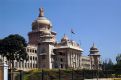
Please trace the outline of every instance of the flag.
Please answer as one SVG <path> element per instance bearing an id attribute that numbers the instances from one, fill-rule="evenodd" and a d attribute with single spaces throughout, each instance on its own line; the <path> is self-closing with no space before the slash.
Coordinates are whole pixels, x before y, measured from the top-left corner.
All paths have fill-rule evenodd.
<path id="1" fill-rule="evenodd" d="M 72 30 L 74 29 L 71 29 L 71 33 L 74 34 L 76 33 Z"/>

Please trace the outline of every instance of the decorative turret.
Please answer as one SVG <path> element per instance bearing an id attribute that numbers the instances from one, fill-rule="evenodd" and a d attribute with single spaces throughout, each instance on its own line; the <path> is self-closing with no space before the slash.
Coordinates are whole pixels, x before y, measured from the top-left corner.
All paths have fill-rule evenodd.
<path id="1" fill-rule="evenodd" d="M 28 36 L 29 34 L 29 44 L 36 45 L 39 43 L 45 42 L 54 43 L 55 43 L 55 39 L 56 33 L 52 31 L 52 25 L 51 21 L 47 19 L 44 15 L 44 10 L 45 9 L 41 8 L 39 10 L 39 15 L 37 19 L 33 21 L 32 26 L 32 32 L 29 32 Z"/>
<path id="2" fill-rule="evenodd" d="M 32 43 L 37 43 L 38 48 L 37 46 L 38 63 L 38 68 L 47 68 L 52 69 L 54 63 L 53 62 L 53 55 L 54 55 L 53 51 L 54 45 L 56 41 L 55 39 L 56 33 L 52 31 L 52 26 L 51 21 L 47 19 L 44 15 L 44 10 L 45 9 L 41 8 L 39 10 L 39 15 L 37 19 L 32 23 L 32 32 L 29 33 L 29 37 L 32 39 L 29 39 L 31 44 Z"/>
<path id="3" fill-rule="evenodd" d="M 100 61 L 100 56 L 98 48 L 97 49 L 94 43 L 93 44 L 93 45 L 90 49 L 90 54 L 89 54 L 91 62 L 91 69 L 97 70 L 100 69 L 100 65 L 99 67 Z"/>
<path id="4" fill-rule="evenodd" d="M 64 33 L 64 36 L 61 40 L 61 42 L 64 42 L 70 40 L 68 38 Z"/>
<path id="5" fill-rule="evenodd" d="M 96 47 L 94 43 L 93 44 L 93 45 L 90 49 L 90 54 L 94 54 L 95 52 L 99 52 L 99 51 Z"/>

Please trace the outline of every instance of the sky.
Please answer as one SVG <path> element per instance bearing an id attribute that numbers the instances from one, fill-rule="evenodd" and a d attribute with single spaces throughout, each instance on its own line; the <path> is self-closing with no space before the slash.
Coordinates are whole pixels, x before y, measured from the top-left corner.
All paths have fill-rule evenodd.
<path id="1" fill-rule="evenodd" d="M 39 12 L 39 8 L 42 7 L 44 8 L 44 12 L 46 17 L 52 22 L 53 27 L 53 31 L 57 32 L 57 36 L 56 36 L 58 43 L 60 40 L 65 33 L 70 39 L 74 40 L 80 44 L 82 49 L 84 50 L 83 55 L 87 55 L 89 54 L 89 50 L 93 43 L 95 43 L 96 47 L 100 50 L 101 58 L 103 60 L 105 60 L 111 58 L 113 62 L 117 62 L 115 60 L 117 54 L 121 53 L 121 0 L 0 0 L 0 39 L 1 39 L 11 34 L 18 34 L 22 35 L 28 42 L 28 32 L 33 31 L 31 30 L 32 26 L 31 25 L 34 20 L 38 18 Z M 72 28 L 75 33 L 76 34 L 71 34 L 71 30 Z"/>

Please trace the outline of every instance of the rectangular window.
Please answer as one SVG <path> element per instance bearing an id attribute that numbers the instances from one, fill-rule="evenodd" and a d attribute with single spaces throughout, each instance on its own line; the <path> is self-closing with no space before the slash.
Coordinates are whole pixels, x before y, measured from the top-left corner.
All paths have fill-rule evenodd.
<path id="1" fill-rule="evenodd" d="M 19 62 L 19 68 L 21 68 L 21 62 Z"/>
<path id="2" fill-rule="evenodd" d="M 15 62 L 15 66 L 17 69 L 18 65 L 17 67 L 17 62 Z"/>
<path id="3" fill-rule="evenodd" d="M 64 59 L 60 58 L 60 61 L 63 62 L 63 60 Z"/>
<path id="4" fill-rule="evenodd" d="M 29 62 L 28 64 L 28 69 L 29 67 Z"/>
<path id="5" fill-rule="evenodd" d="M 62 55 L 62 52 L 59 52 L 59 55 Z"/>
<path id="6" fill-rule="evenodd" d="M 25 62 L 25 69 L 27 67 Z"/>
<path id="7" fill-rule="evenodd" d="M 35 50 L 35 53 L 37 53 L 37 50 Z"/>
<path id="8" fill-rule="evenodd" d="M 61 64 L 61 68 L 63 68 L 63 64 Z"/>

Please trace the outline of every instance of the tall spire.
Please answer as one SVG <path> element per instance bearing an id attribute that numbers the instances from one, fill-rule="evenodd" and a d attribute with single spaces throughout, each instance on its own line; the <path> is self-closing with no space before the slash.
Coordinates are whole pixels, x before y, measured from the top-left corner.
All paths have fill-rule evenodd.
<path id="1" fill-rule="evenodd" d="M 91 47 L 96 48 L 95 43 L 93 41 L 93 46 Z"/>
<path id="2" fill-rule="evenodd" d="M 43 17 L 44 15 L 44 9 L 43 8 L 39 8 L 40 14 L 39 12 L 39 17 Z"/>
<path id="3" fill-rule="evenodd" d="M 66 41 L 68 41 L 69 40 L 67 36 L 66 35 L 65 33 L 63 37 L 61 40 L 61 42 Z"/>
<path id="4" fill-rule="evenodd" d="M 98 49 L 98 47 L 97 49 L 94 42 L 91 48 L 90 47 L 90 52 L 96 52 L 94 51 L 99 52 Z"/>
<path id="5" fill-rule="evenodd" d="M 66 34 L 64 34 L 64 37 L 66 37 Z"/>

